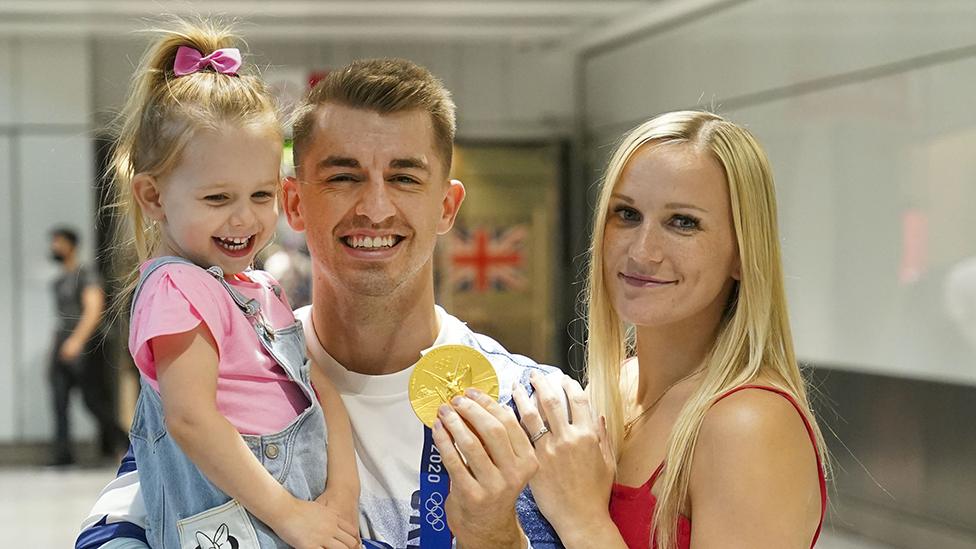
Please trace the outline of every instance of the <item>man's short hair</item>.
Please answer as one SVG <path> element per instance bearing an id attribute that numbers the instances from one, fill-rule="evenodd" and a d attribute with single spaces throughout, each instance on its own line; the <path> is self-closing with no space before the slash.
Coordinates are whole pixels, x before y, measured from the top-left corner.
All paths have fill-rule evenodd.
<path id="1" fill-rule="evenodd" d="M 51 238 L 59 237 L 68 241 L 73 247 L 77 247 L 80 239 L 77 231 L 69 227 L 63 226 L 59 226 L 51 230 L 50 233 Z"/>
<path id="2" fill-rule="evenodd" d="M 435 147 L 440 154 L 449 172 L 451 164 L 456 127 L 455 106 L 450 93 L 444 86 L 429 70 L 408 60 L 395 58 L 356 60 L 346 66 L 331 72 L 314 86 L 296 110 L 293 120 L 293 160 L 297 169 L 300 165 L 301 155 L 312 139 L 318 107 L 330 102 L 353 108 L 372 111 L 382 114 L 397 113 L 412 110 L 421 110 L 430 114 L 434 131 Z"/>

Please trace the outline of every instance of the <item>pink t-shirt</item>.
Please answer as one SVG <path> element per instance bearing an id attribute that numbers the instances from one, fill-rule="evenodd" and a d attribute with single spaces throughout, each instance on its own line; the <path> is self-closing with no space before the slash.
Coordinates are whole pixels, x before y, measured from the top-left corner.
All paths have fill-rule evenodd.
<path id="1" fill-rule="evenodd" d="M 251 324 L 219 281 L 200 267 L 183 264 L 168 264 L 157 269 L 144 284 L 133 309 L 130 326 L 129 349 L 137 367 L 153 388 L 159 390 L 155 361 L 150 341 L 156 337 L 190 331 L 202 322 L 207 326 L 217 344 L 219 357 L 216 403 L 218 410 L 243 434 L 270 434 L 281 430 L 310 405 L 301 389 L 264 350 Z M 277 330 L 295 323 L 290 306 L 276 295 L 270 286 L 275 283 L 270 275 L 261 271 L 249 271 L 245 275 L 249 280 L 227 279 L 231 286 L 246 296 L 258 300 L 265 318 Z M 148 261 L 139 268 L 143 270 L 149 265 Z"/>

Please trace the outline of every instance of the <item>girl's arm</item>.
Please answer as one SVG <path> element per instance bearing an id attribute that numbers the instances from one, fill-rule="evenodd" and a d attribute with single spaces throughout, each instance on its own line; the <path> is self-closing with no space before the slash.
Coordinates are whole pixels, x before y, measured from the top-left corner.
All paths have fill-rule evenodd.
<path id="1" fill-rule="evenodd" d="M 296 499 L 271 476 L 252 453 L 234 426 L 217 410 L 216 401 L 218 362 L 217 346 L 208 328 L 202 323 L 187 332 L 156 337 L 151 340 L 168 432 L 206 477 L 229 496 L 236 499 L 260 520 L 271 526 L 284 541 L 295 547 L 318 547 L 335 543 L 335 538 L 349 547 L 357 547 L 356 540 L 333 514 L 325 513 L 321 505 Z"/>
<path id="2" fill-rule="evenodd" d="M 311 368 L 311 377 L 325 416 L 328 432 L 328 457 L 327 486 L 326 491 L 316 500 L 335 509 L 340 516 L 354 524 L 358 523 L 358 505 L 360 486 L 350 420 L 339 394 L 330 380 L 313 362 Z"/>

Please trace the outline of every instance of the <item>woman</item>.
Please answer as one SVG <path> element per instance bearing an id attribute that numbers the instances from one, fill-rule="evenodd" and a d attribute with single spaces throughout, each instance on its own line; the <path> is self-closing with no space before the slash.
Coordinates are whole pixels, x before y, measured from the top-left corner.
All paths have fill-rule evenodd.
<path id="1" fill-rule="evenodd" d="M 525 427 L 535 445 L 541 469 L 530 485 L 537 501 L 567 547 L 810 548 L 819 535 L 826 501 L 822 437 L 813 417 L 794 354 L 786 308 L 772 177 L 765 154 L 750 133 L 714 114 L 688 111 L 663 114 L 630 132 L 611 158 L 595 212 L 588 290 L 588 396 L 569 378 L 563 383 L 570 402 L 568 415 L 552 387 L 537 379 L 540 408 L 536 409 L 523 391 L 515 394 Z M 604 418 L 601 427 L 591 420 L 593 416 Z"/>

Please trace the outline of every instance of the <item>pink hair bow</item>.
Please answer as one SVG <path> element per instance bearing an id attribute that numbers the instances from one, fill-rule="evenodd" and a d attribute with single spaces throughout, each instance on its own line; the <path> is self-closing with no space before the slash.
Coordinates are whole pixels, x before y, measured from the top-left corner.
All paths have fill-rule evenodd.
<path id="1" fill-rule="evenodd" d="M 236 48 L 225 48 L 216 50 L 207 56 L 203 56 L 199 50 L 185 46 L 180 46 L 177 51 L 173 68 L 175 76 L 183 76 L 197 72 L 209 66 L 213 68 L 217 73 L 235 76 L 242 63 L 240 51 Z"/>

